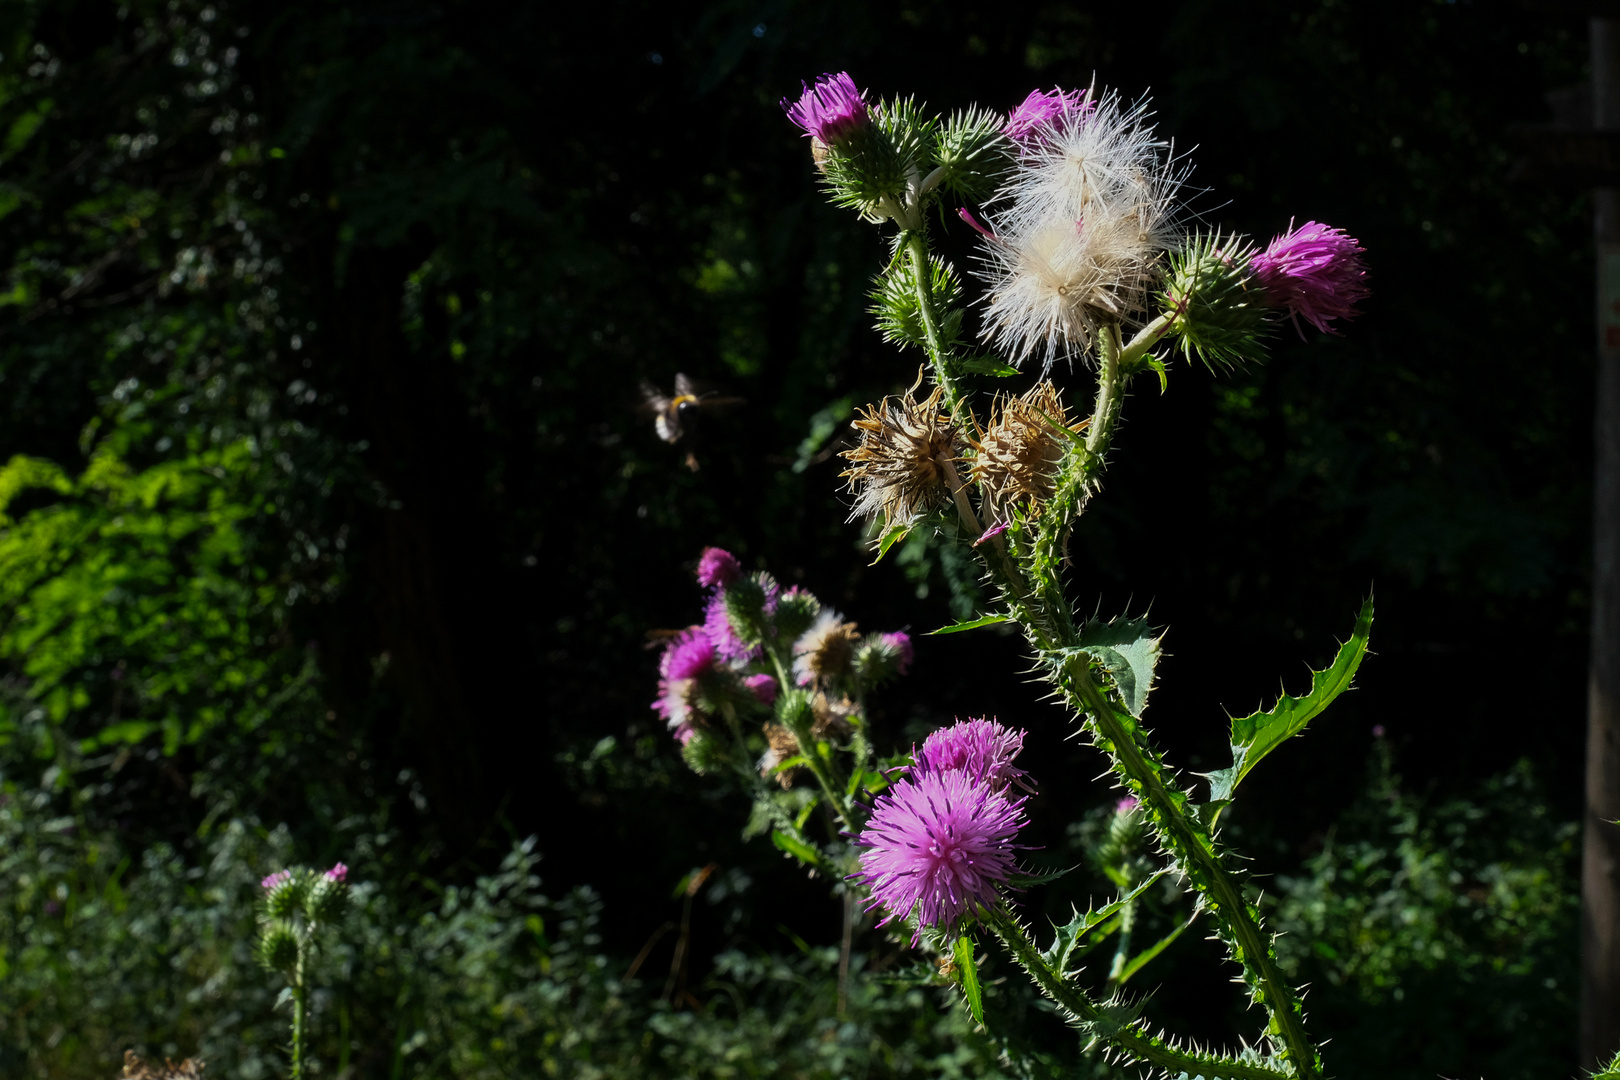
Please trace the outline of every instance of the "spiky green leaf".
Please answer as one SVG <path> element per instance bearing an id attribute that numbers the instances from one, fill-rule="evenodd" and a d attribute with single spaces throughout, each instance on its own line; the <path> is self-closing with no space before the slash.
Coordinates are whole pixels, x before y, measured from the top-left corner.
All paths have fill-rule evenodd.
<path id="1" fill-rule="evenodd" d="M 1084 914 L 1073 908 L 1073 916 L 1067 924 L 1054 927 L 1055 933 L 1053 944 L 1042 952 L 1042 957 L 1055 972 L 1064 973 L 1076 950 L 1086 937 L 1101 929 L 1103 937 L 1112 932 L 1112 927 L 1107 926 L 1124 907 L 1138 897 L 1159 879 L 1166 871 L 1159 871 L 1146 879 L 1129 892 L 1099 908 L 1089 909 Z"/>
<path id="2" fill-rule="evenodd" d="M 953 365 L 958 371 L 966 373 L 988 375 L 996 377 L 1011 377 L 1019 374 L 1019 370 L 991 357 L 971 357 L 955 361 Z"/>
<path id="3" fill-rule="evenodd" d="M 963 935 L 956 940 L 953 951 L 956 972 L 972 1017 L 979 1025 L 984 1023 L 982 992 L 974 956 L 974 941 L 969 935 Z"/>
<path id="4" fill-rule="evenodd" d="M 1085 654 L 1097 661 L 1113 680 L 1121 701 L 1132 716 L 1140 717 L 1144 711 L 1159 656 L 1159 637 L 1144 619 L 1117 619 L 1107 622 L 1093 620 L 1083 626 L 1079 636 L 1079 644 L 1071 651 Z"/>
<path id="5" fill-rule="evenodd" d="M 1230 801 L 1237 785 L 1258 762 L 1283 742 L 1299 732 L 1350 686 L 1360 663 L 1366 654 L 1373 613 L 1373 601 L 1370 596 L 1363 605 L 1349 639 L 1341 647 L 1332 663 L 1326 669 L 1312 672 L 1311 688 L 1305 695 L 1297 697 L 1283 694 L 1273 708 L 1232 720 L 1231 730 L 1232 766 L 1209 774 L 1212 804 L 1223 804 Z"/>
<path id="6" fill-rule="evenodd" d="M 790 835 L 779 829 L 772 829 L 771 840 L 778 849 L 792 856 L 808 867 L 814 869 L 823 869 L 821 854 L 808 844 L 796 837 Z"/>
<path id="7" fill-rule="evenodd" d="M 925 636 L 934 636 L 957 633 L 991 625 L 1006 623 L 1012 621 L 1012 617 L 1005 614 L 990 614 L 970 621 L 959 623 L 930 632 Z"/>

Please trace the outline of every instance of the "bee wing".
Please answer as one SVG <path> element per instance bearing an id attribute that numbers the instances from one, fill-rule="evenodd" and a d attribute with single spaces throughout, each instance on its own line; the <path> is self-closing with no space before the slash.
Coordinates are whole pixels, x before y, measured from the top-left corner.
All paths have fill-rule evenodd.
<path id="1" fill-rule="evenodd" d="M 675 396 L 697 396 L 697 392 L 691 380 L 683 373 L 676 373 L 675 378 Z"/>
<path id="2" fill-rule="evenodd" d="M 641 411 L 647 412 L 660 413 L 667 411 L 672 404 L 672 399 L 647 380 L 643 379 L 639 385 L 642 400 L 639 407 Z"/>

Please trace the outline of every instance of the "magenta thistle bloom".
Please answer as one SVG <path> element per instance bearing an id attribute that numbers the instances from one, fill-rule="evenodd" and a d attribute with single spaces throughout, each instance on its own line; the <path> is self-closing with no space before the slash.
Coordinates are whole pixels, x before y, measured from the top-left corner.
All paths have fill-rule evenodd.
<path id="1" fill-rule="evenodd" d="M 261 887 L 267 891 L 272 891 L 291 880 L 291 873 L 287 870 L 280 870 L 269 875 L 261 880 Z"/>
<path id="2" fill-rule="evenodd" d="M 741 576 L 742 570 L 739 561 L 727 551 L 713 546 L 703 548 L 695 574 L 699 584 L 705 587 L 718 587 L 723 588 L 731 584 Z"/>
<path id="3" fill-rule="evenodd" d="M 348 867 L 342 862 L 337 862 L 332 868 L 325 872 L 324 876 L 329 880 L 339 884 L 345 883 L 348 871 Z"/>
<path id="4" fill-rule="evenodd" d="M 763 704 L 769 705 L 774 703 L 777 697 L 779 688 L 775 677 L 767 674 L 758 674 L 745 677 L 742 681 L 745 687 Z"/>
<path id="5" fill-rule="evenodd" d="M 664 679 L 672 681 L 696 678 L 712 670 L 716 659 L 716 648 L 709 634 L 701 627 L 689 627 L 671 639 L 660 660 L 660 674 Z"/>
<path id="6" fill-rule="evenodd" d="M 881 641 L 896 653 L 895 672 L 901 676 L 907 674 L 914 659 L 914 647 L 910 636 L 903 632 L 891 632 L 880 635 Z"/>
<path id="7" fill-rule="evenodd" d="M 860 857 L 860 871 L 852 877 L 866 885 L 872 894 L 868 910 L 880 907 L 887 912 L 880 925 L 915 915 L 920 926 L 949 926 L 998 901 L 998 887 L 1007 883 L 1015 870 L 1016 836 L 1024 824 L 1024 796 L 1014 797 L 965 771 L 957 769 L 901 780 L 880 797 L 857 843 L 866 849 Z"/>
<path id="8" fill-rule="evenodd" d="M 736 634 L 729 617 L 723 592 L 717 590 L 710 599 L 705 609 L 705 620 L 703 628 L 719 659 L 728 662 L 756 660 L 762 653 L 760 649 L 748 645 Z"/>
<path id="9" fill-rule="evenodd" d="M 1065 92 L 1055 88 L 1050 91 L 1035 90 L 1011 112 L 1002 133 L 1020 145 L 1037 136 L 1043 126 L 1067 122 L 1069 118 L 1083 115 L 1093 107 L 1088 91 L 1073 91 Z"/>
<path id="10" fill-rule="evenodd" d="M 1025 732 L 985 719 L 970 719 L 936 731 L 928 736 L 921 749 L 915 752 L 911 773 L 915 778 L 952 771 L 964 771 L 978 781 L 986 783 L 998 791 L 1013 783 L 1028 789 L 1024 771 L 1013 766 L 1012 761 L 1021 751 Z"/>
<path id="11" fill-rule="evenodd" d="M 1359 313 L 1353 305 L 1370 294 L 1364 282 L 1365 266 L 1359 255 L 1365 250 L 1343 230 L 1309 222 L 1274 239 L 1264 251 L 1254 256 L 1249 264 L 1270 305 L 1287 308 L 1295 319 L 1303 318 L 1322 332 L 1332 333 L 1328 321 L 1337 318 L 1350 318 Z"/>
<path id="12" fill-rule="evenodd" d="M 1133 811 L 1140 805 L 1138 798 L 1128 795 L 1119 799 L 1115 806 L 1116 815 Z"/>
<path id="13" fill-rule="evenodd" d="M 837 144 L 869 123 L 869 114 L 863 95 L 847 73 L 821 75 L 813 87 L 804 83 L 801 97 L 795 103 L 785 97 L 780 103 L 790 120 L 811 136 L 830 146 Z"/>

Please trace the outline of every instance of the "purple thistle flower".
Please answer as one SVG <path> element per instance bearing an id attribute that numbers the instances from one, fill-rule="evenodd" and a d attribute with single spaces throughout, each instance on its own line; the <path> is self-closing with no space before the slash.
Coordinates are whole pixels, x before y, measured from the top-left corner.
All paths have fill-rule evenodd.
<path id="1" fill-rule="evenodd" d="M 1270 305 L 1287 308 L 1295 319 L 1303 318 L 1322 332 L 1333 333 L 1328 324 L 1333 318 L 1351 318 L 1359 313 L 1353 305 L 1370 294 L 1364 282 L 1365 266 L 1359 255 L 1365 250 L 1343 230 L 1309 222 L 1274 239 L 1264 251 L 1254 256 L 1249 264 Z"/>
<path id="2" fill-rule="evenodd" d="M 332 868 L 325 872 L 324 877 L 329 880 L 339 884 L 345 883 L 348 871 L 348 867 L 342 862 L 337 862 Z"/>
<path id="3" fill-rule="evenodd" d="M 683 747 L 690 743 L 697 733 L 696 729 L 690 724 L 682 724 L 671 733 L 678 743 Z"/>
<path id="4" fill-rule="evenodd" d="M 868 887 L 872 896 L 867 911 L 881 906 L 887 913 L 879 926 L 915 914 L 920 926 L 945 927 L 973 914 L 978 907 L 996 904 L 998 887 L 1007 883 L 1014 871 L 1015 838 L 1024 824 L 1024 796 L 1014 797 L 961 769 L 901 780 L 880 797 L 857 844 L 867 849 L 860 855 L 860 871 L 852 877 Z"/>
<path id="5" fill-rule="evenodd" d="M 774 703 L 777 697 L 779 688 L 774 676 L 767 674 L 757 674 L 745 677 L 742 681 L 745 687 L 763 704 L 769 705 Z"/>
<path id="6" fill-rule="evenodd" d="M 762 654 L 760 649 L 746 644 L 735 632 L 727 611 L 724 592 L 716 591 L 711 597 L 706 607 L 703 629 L 719 659 L 728 662 L 746 662 L 759 658 Z"/>
<path id="7" fill-rule="evenodd" d="M 1117 801 L 1115 807 L 1116 814 L 1128 813 L 1135 810 L 1140 805 L 1138 800 L 1135 796 L 1126 795 Z"/>
<path id="8" fill-rule="evenodd" d="M 290 881 L 291 877 L 290 871 L 284 869 L 270 874 L 261 880 L 261 887 L 267 891 L 271 891 Z"/>
<path id="9" fill-rule="evenodd" d="M 790 120 L 812 137 L 829 146 L 836 145 L 869 123 L 869 114 L 863 95 L 847 73 L 821 75 L 813 87 L 803 83 L 803 93 L 796 103 L 785 97 L 780 103 Z"/>
<path id="10" fill-rule="evenodd" d="M 1025 100 L 1010 113 L 1002 134 L 1021 146 L 1037 136 L 1041 127 L 1067 121 L 1072 117 L 1082 116 L 1094 107 L 1088 91 L 1063 91 L 1055 88 L 1050 91 L 1033 90 Z"/>
<path id="11" fill-rule="evenodd" d="M 660 674 L 665 680 L 673 681 L 696 678 L 712 670 L 716 659 L 716 647 L 704 627 L 694 626 L 680 632 L 670 640 L 660 660 Z"/>
<path id="12" fill-rule="evenodd" d="M 915 752 L 911 775 L 920 777 L 952 771 L 962 771 L 998 791 L 1014 783 L 1027 789 L 1026 774 L 1012 765 L 1013 760 L 1021 751 L 1025 732 L 985 719 L 970 719 L 936 731 L 928 736 L 921 749 Z"/>
<path id="13" fill-rule="evenodd" d="M 735 557 L 725 550 L 712 546 L 703 548 L 696 571 L 697 582 L 702 586 L 723 588 L 733 583 L 742 573 L 741 565 Z"/>
<path id="14" fill-rule="evenodd" d="M 903 632 L 891 632 L 880 635 L 880 639 L 896 653 L 895 672 L 900 675 L 906 675 L 914 659 L 914 647 L 910 636 Z"/>

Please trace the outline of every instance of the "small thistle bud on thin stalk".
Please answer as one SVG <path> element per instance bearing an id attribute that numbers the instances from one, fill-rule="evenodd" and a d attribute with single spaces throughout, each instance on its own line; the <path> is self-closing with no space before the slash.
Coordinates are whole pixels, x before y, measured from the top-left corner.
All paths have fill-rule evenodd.
<path id="1" fill-rule="evenodd" d="M 275 919 L 262 927 L 256 951 L 259 963 L 268 971 L 290 974 L 295 971 L 298 961 L 299 946 L 296 934 L 291 924 L 281 919 Z"/>
<path id="2" fill-rule="evenodd" d="M 773 629 L 778 640 L 794 641 L 811 626 L 820 610 L 820 603 L 814 595 L 795 585 L 782 594 L 773 617 Z"/>
<path id="3" fill-rule="evenodd" d="M 1062 461 L 1072 441 L 1063 432 L 1078 433 L 1087 427 L 1087 419 L 1071 423 L 1061 394 L 1051 382 L 1044 380 L 1019 397 L 1006 396 L 997 403 L 988 426 L 972 444 L 975 451 L 972 473 L 990 517 L 1004 521 L 1015 507 L 1023 507 L 1034 517 L 1038 517 L 1045 503 L 1053 496 Z"/>
<path id="4" fill-rule="evenodd" d="M 850 518 L 882 516 L 885 529 L 909 524 L 919 516 L 944 504 L 952 496 L 945 467 L 960 462 L 964 441 L 954 420 L 940 411 L 944 390 L 938 387 L 920 403 L 913 398 L 922 375 L 902 397 L 892 397 L 868 408 L 851 425 L 860 435 L 856 447 L 842 454 L 852 465 L 843 474 L 856 498 Z"/>
<path id="5" fill-rule="evenodd" d="M 914 656 L 914 650 L 909 634 L 892 632 L 870 636 L 864 639 L 857 650 L 854 664 L 856 678 L 862 687 L 875 687 L 893 677 L 906 674 Z"/>

